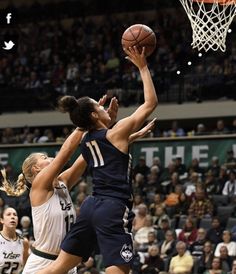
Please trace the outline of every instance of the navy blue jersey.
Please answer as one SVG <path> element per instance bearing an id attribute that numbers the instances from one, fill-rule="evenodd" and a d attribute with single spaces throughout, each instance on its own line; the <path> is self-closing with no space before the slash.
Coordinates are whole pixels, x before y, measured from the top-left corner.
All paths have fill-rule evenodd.
<path id="1" fill-rule="evenodd" d="M 89 172 L 90 171 L 93 178 L 94 190 L 94 195 L 107 196 L 129 201 L 132 197 L 132 190 L 130 178 L 131 162 L 131 156 L 122 152 L 109 142 L 106 137 L 107 129 L 103 129 L 99 130 L 95 130 L 87 133 L 83 139 L 81 143 L 81 151 L 82 155 L 87 163 Z"/>

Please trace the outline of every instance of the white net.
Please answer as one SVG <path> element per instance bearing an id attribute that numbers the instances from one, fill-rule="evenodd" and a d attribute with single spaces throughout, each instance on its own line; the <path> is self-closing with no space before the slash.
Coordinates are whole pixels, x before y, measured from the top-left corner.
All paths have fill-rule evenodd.
<path id="1" fill-rule="evenodd" d="M 186 12 L 191 23 L 192 31 L 193 29 L 192 38 L 192 47 L 199 50 L 203 50 L 207 51 L 211 49 L 215 51 L 219 49 L 224 52 L 226 49 L 226 38 L 228 31 L 230 25 L 233 19 L 236 14 L 236 0 L 179 0 L 183 6 Z"/>

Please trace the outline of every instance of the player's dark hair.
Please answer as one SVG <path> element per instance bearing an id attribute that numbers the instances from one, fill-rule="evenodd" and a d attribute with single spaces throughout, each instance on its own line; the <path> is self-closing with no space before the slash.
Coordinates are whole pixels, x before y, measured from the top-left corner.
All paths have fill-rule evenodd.
<path id="1" fill-rule="evenodd" d="M 2 212 L 1 210 L 0 213 L 0 218 L 3 218 L 4 213 L 6 209 L 7 208 L 3 208 Z"/>
<path id="2" fill-rule="evenodd" d="M 0 218 L 3 218 L 5 211 L 10 208 L 14 209 L 16 212 L 16 209 L 10 206 L 8 206 L 4 208 L 3 209 L 0 213 Z M 18 215 L 17 214 L 17 216 L 18 216 Z"/>
<path id="3" fill-rule="evenodd" d="M 89 130 L 93 128 L 93 122 L 91 118 L 91 114 L 94 110 L 94 105 L 90 98 L 86 96 L 87 97 L 82 97 L 77 100 L 74 96 L 64 96 L 59 99 L 58 104 L 59 109 L 63 112 L 68 112 L 71 120 L 74 125 L 84 130 Z"/>
<path id="4" fill-rule="evenodd" d="M 5 210 L 4 208 L 3 211 L 0 212 L 0 218 L 3 219 L 3 215 Z M 0 231 L 4 230 L 3 229 L 3 225 L 1 221 L 0 223 Z"/>

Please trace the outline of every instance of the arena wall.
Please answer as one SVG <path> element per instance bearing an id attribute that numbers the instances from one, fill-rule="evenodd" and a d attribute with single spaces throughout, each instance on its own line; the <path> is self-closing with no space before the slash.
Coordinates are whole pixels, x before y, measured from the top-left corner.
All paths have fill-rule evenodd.
<path id="1" fill-rule="evenodd" d="M 213 102 L 204 102 L 199 104 L 193 103 L 187 103 L 179 105 L 177 104 L 160 104 L 149 119 L 157 117 L 159 121 L 170 120 L 192 119 L 226 117 L 236 117 L 236 101 L 221 101 L 217 102 L 215 101 Z M 5 113 L 0 115 L 0 128 L 13 127 L 36 126 L 51 126 L 70 125 L 71 123 L 68 117 L 68 115 L 60 113 L 57 111 L 47 111 L 43 112 L 21 113 Z M 132 107 L 126 108 L 120 107 L 118 115 L 118 120 L 129 115 L 133 112 L 136 107 Z"/>

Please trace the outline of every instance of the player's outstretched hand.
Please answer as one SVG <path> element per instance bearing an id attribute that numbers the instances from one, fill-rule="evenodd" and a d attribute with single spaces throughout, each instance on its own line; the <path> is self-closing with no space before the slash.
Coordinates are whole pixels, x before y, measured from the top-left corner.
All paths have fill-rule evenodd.
<path id="1" fill-rule="evenodd" d="M 127 55 L 125 58 L 129 60 L 141 70 L 143 67 L 147 66 L 147 64 L 145 54 L 145 47 L 142 48 L 142 50 L 141 54 L 136 46 L 132 46 L 134 47 L 130 47 L 127 49 L 124 48 L 124 50 Z"/>
<path id="2" fill-rule="evenodd" d="M 111 119 L 110 126 L 114 125 L 114 124 L 116 121 L 118 110 L 119 106 L 118 101 L 115 97 L 113 97 L 110 102 L 109 106 L 107 110 L 107 112 L 109 115 Z"/>
<path id="3" fill-rule="evenodd" d="M 113 97 L 110 102 L 109 106 L 106 110 L 109 115 L 111 119 L 110 125 L 109 126 L 115 125 L 114 124 L 116 121 L 118 110 L 119 106 L 118 101 L 116 98 L 117 97 Z M 102 106 L 104 106 L 106 102 L 107 98 L 107 95 L 103 95 L 103 97 L 99 99 L 98 104 Z"/>
<path id="4" fill-rule="evenodd" d="M 99 100 L 98 103 L 100 106 L 104 106 L 106 102 L 107 98 L 107 94 L 103 95 Z"/>
<path id="5" fill-rule="evenodd" d="M 131 136 L 130 134 L 129 140 L 129 144 L 136 140 L 137 139 L 141 138 L 145 136 L 151 132 L 151 131 L 154 127 L 156 123 L 157 119 L 158 118 L 155 118 L 144 127 L 138 131 L 134 133 Z"/>

